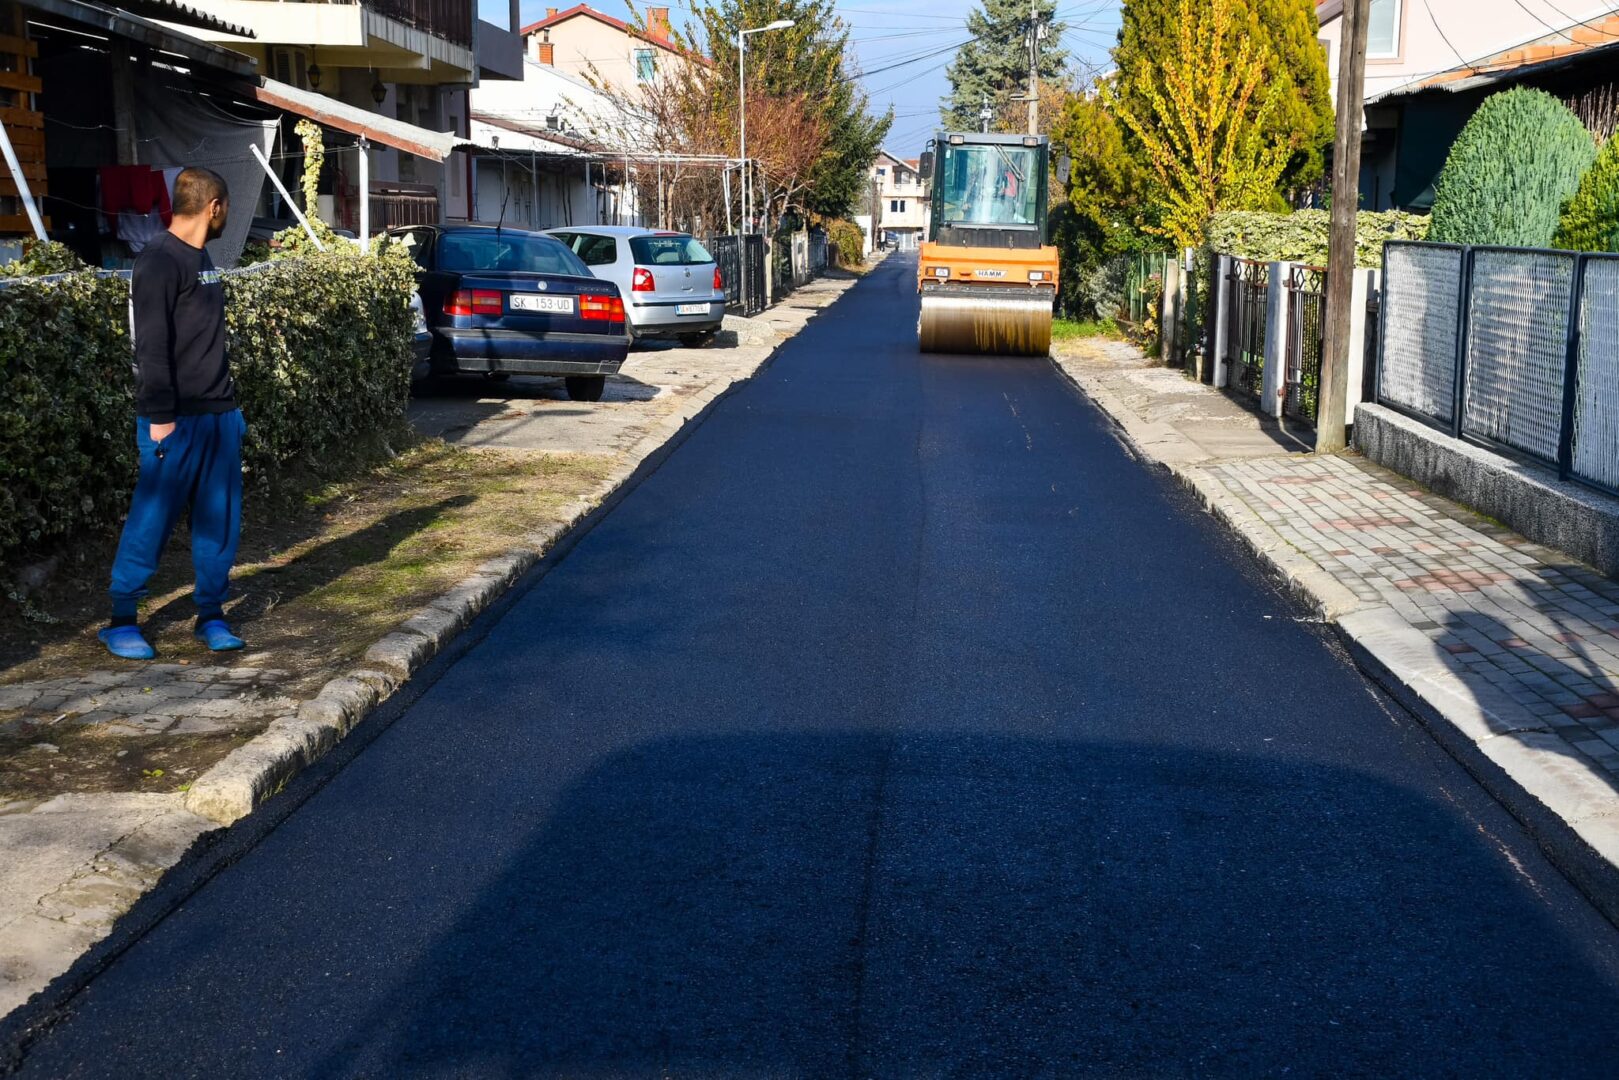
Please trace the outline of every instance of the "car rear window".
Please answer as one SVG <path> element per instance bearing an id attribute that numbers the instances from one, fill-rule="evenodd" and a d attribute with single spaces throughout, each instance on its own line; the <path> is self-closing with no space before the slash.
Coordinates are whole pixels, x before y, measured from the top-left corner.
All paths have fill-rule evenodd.
<path id="1" fill-rule="evenodd" d="M 590 276 L 588 268 L 562 244 L 553 238 L 512 232 L 491 232 L 470 233 L 445 232 L 438 240 L 438 265 L 440 270 L 454 272 L 507 271 Z"/>
<path id="2" fill-rule="evenodd" d="M 617 261 L 616 243 L 612 237 L 587 234 L 575 235 L 571 246 L 576 255 L 588 266 L 605 265 L 611 264 Z"/>
<path id="3" fill-rule="evenodd" d="M 671 235 L 653 235 L 633 237 L 629 241 L 635 263 L 639 265 L 691 265 L 713 263 L 713 258 L 695 238 L 688 235 L 675 234 Z"/>

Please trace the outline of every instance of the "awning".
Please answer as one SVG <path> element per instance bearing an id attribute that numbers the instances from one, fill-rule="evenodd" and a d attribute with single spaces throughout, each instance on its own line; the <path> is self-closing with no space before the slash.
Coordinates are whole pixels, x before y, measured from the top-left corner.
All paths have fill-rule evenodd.
<path id="1" fill-rule="evenodd" d="M 116 37 L 145 44 L 159 52 L 175 55 L 192 62 L 237 75 L 249 76 L 255 74 L 256 66 L 252 59 L 236 51 L 203 41 L 135 14 L 87 0 L 25 0 L 24 7 L 91 28 Z M 151 7 L 168 6 L 159 0 L 152 0 Z M 231 32 L 249 36 L 247 31 L 237 28 Z M 164 17 L 173 18 L 172 11 Z"/>
<path id="2" fill-rule="evenodd" d="M 324 126 L 366 138 L 382 145 L 437 162 L 442 161 L 460 147 L 473 145 L 456 134 L 436 132 L 387 117 L 318 93 L 266 78 L 255 90 L 255 97 L 260 103 L 309 118 Z"/>

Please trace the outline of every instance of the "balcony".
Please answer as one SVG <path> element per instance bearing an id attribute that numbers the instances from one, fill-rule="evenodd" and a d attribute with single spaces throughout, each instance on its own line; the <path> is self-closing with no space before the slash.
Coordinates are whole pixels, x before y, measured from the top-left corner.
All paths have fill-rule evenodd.
<path id="1" fill-rule="evenodd" d="M 473 44 L 474 0 L 368 0 L 364 5 L 384 16 L 447 41 L 470 48 Z"/>
<path id="2" fill-rule="evenodd" d="M 190 31 L 255 57 L 267 73 L 279 69 L 268 52 L 279 47 L 300 50 L 303 61 L 316 63 L 324 70 L 363 68 L 389 83 L 450 84 L 472 82 L 476 69 L 474 52 L 476 0 L 364 0 L 360 2 L 281 2 L 277 0 L 212 0 L 208 10 L 220 19 L 253 30 L 253 40 L 211 31 Z"/>

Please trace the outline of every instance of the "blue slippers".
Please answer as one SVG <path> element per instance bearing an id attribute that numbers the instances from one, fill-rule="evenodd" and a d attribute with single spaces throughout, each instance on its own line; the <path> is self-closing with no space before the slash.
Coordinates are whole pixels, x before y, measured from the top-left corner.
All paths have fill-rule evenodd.
<path id="1" fill-rule="evenodd" d="M 201 641 L 213 652 L 225 652 L 241 650 L 246 646 L 244 640 L 235 635 L 223 619 L 210 619 L 196 628 L 194 636 Z"/>
<path id="2" fill-rule="evenodd" d="M 155 657 L 155 650 L 145 638 L 138 626 L 132 625 L 121 625 L 98 630 L 98 638 L 113 656 L 129 660 L 149 660 Z"/>

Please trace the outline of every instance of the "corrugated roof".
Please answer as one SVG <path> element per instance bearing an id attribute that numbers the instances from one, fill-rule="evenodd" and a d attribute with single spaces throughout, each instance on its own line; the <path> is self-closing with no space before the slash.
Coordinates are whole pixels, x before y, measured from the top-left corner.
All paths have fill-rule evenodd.
<path id="1" fill-rule="evenodd" d="M 250 28 L 228 22 L 200 8 L 175 0 L 117 0 L 111 5 L 136 15 L 194 29 L 202 29 L 247 38 L 256 37 Z"/>
<path id="2" fill-rule="evenodd" d="M 221 70 L 241 75 L 251 75 L 256 69 L 252 59 L 229 48 L 201 40 L 130 11 L 88 0 L 27 0 L 27 7 L 128 40 L 140 42 L 160 50 Z"/>

